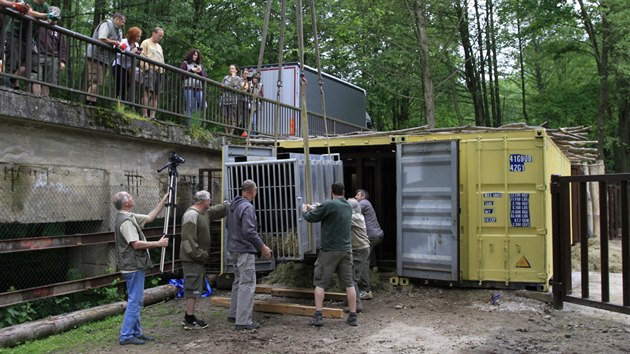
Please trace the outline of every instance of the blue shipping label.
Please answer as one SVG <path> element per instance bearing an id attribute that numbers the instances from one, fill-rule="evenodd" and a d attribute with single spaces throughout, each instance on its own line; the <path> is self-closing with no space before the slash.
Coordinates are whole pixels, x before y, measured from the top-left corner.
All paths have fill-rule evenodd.
<path id="1" fill-rule="evenodd" d="M 510 172 L 524 172 L 525 170 L 525 163 L 529 163 L 534 161 L 531 155 L 515 154 L 511 154 L 509 158 L 510 168 Z"/>
<path id="2" fill-rule="evenodd" d="M 484 219 L 483 217 L 484 223 L 495 223 L 497 222 L 497 218 L 495 217 L 485 217 Z"/>
<path id="3" fill-rule="evenodd" d="M 529 193 L 510 193 L 510 218 L 512 227 L 530 227 L 531 223 L 530 217 L 529 202 Z"/>

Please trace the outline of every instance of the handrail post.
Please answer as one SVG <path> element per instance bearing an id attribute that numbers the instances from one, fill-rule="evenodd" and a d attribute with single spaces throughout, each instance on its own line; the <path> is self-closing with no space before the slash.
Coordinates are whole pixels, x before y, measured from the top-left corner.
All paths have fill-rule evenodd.
<path id="1" fill-rule="evenodd" d="M 564 231 L 561 223 L 560 212 L 562 192 L 561 191 L 560 176 L 556 175 L 551 175 L 551 182 L 552 220 L 552 232 L 553 278 L 553 283 L 552 287 L 553 291 L 553 303 L 554 309 L 559 310 L 563 309 L 564 296 L 566 295 L 564 287 L 564 276 L 562 266 L 563 262 L 562 257 L 562 250 L 561 235 Z"/>

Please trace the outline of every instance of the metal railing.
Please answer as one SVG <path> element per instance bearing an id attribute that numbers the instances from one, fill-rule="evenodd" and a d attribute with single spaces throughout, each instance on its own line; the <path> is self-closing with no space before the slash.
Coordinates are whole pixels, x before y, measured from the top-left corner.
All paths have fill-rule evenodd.
<path id="1" fill-rule="evenodd" d="M 565 301 L 586 305 L 623 313 L 630 314 L 630 201 L 628 187 L 630 180 L 630 174 L 610 174 L 608 175 L 574 176 L 563 176 L 553 175 L 551 178 L 553 238 L 553 301 L 555 309 L 562 309 Z M 581 223 L 585 224 L 587 219 L 586 193 L 589 182 L 599 184 L 600 232 L 599 244 L 600 270 L 599 274 L 589 272 L 589 247 L 587 226 L 582 224 L 578 235 L 573 235 L 573 241 L 580 243 L 580 283 L 581 293 L 579 297 L 572 294 L 573 284 L 573 272 L 571 262 L 572 255 L 571 218 L 578 217 Z M 611 289 L 609 257 L 610 233 L 618 230 L 609 230 L 610 220 L 615 217 L 610 212 L 610 199 L 616 201 L 615 210 L 620 216 L 616 225 L 620 227 L 621 249 L 621 303 L 611 302 Z M 600 297 L 592 294 L 590 285 L 591 281 L 600 281 Z M 572 216 L 571 199 L 576 194 L 583 196 L 577 203 L 572 204 L 577 207 Z M 608 189 L 614 185 L 620 192 L 613 198 L 609 198 Z M 577 186 L 578 193 L 571 193 L 572 186 Z"/>
<path id="2" fill-rule="evenodd" d="M 258 134 L 273 136 L 277 130 L 279 137 L 302 136 L 300 125 L 300 109 L 295 107 L 264 98 L 258 98 L 249 93 L 225 87 L 219 82 L 190 73 L 173 66 L 153 61 L 144 56 L 120 51 L 90 37 L 22 15 L 10 9 L 0 8 L 1 28 L 11 27 L 6 31 L 0 31 L 0 43 L 6 43 L 6 47 L 0 45 L 0 59 L 4 59 L 0 79 L 7 79 L 25 91 L 32 92 L 33 88 L 51 90 L 51 95 L 74 102 L 84 103 L 88 95 L 102 102 L 109 102 L 110 109 L 120 102 L 130 110 L 140 113 L 144 110 L 155 111 L 159 120 L 170 121 L 179 124 L 197 125 L 207 128 L 215 127 L 218 133 L 237 134 L 248 129 L 251 115 L 250 107 L 258 107 L 256 114 L 256 124 L 251 130 Z M 342 134 L 362 130 L 365 128 L 344 121 L 338 117 L 327 117 L 327 129 L 323 115 L 308 112 L 309 135 Z M 198 112 L 187 116 L 183 83 L 186 78 L 193 78 L 201 83 L 202 103 Z M 35 32 L 44 37 L 50 30 L 57 33 L 65 40 L 66 46 L 57 46 L 59 56 L 49 54 L 42 48 L 38 49 L 33 39 Z M 148 82 L 144 79 L 148 72 L 158 73 L 163 85 L 156 108 L 152 107 L 148 99 Z M 88 91 L 88 61 L 105 67 L 102 84 L 98 85 L 96 90 Z M 111 73 L 112 63 L 117 56 L 131 65 L 126 74 L 117 78 Z M 103 60 L 97 62 L 85 56 L 89 44 L 96 47 L 103 55 Z M 60 58 L 66 57 L 65 70 L 58 70 Z M 227 96 L 230 100 L 231 104 L 225 104 Z"/>

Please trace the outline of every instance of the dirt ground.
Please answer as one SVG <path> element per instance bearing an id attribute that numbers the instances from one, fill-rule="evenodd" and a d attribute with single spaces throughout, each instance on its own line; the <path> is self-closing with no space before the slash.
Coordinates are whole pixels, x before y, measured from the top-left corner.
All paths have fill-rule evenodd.
<path id="1" fill-rule="evenodd" d="M 210 322 L 207 329 L 186 332 L 180 325 L 183 314 L 183 301 L 179 299 L 144 308 L 143 319 L 146 334 L 156 337 L 156 341 L 140 346 L 120 347 L 114 339 L 109 346 L 90 348 L 66 348 L 70 351 L 84 352 L 175 353 L 187 352 L 238 353 L 504 353 L 630 353 L 630 316 L 603 311 L 566 303 L 563 311 L 557 311 L 545 302 L 522 296 L 522 291 L 499 291 L 500 297 L 497 306 L 489 302 L 494 290 L 437 288 L 412 285 L 404 287 L 390 287 L 375 293 L 374 299 L 364 302 L 364 312 L 359 315 L 359 326 L 350 328 L 342 319 L 324 319 L 324 327 L 316 328 L 308 325 L 309 317 L 277 314 L 254 313 L 254 319 L 262 324 L 259 330 L 236 331 L 233 324 L 227 321 L 227 309 L 210 305 L 209 299 L 203 299 L 198 306 L 198 316 Z M 257 293 L 256 299 L 312 305 L 312 299 L 279 298 Z M 339 302 L 326 301 L 326 307 L 342 307 Z M 215 296 L 230 296 L 228 291 L 215 291 Z"/>

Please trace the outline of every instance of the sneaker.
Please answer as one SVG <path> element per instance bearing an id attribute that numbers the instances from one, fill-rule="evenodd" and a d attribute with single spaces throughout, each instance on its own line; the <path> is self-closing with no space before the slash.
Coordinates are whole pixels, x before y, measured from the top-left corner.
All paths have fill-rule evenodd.
<path id="1" fill-rule="evenodd" d="M 362 313 L 363 311 L 363 309 L 362 304 L 357 304 L 356 307 L 356 313 Z M 345 313 L 349 313 L 350 312 L 350 308 L 347 306 L 346 305 L 343 309 L 344 314 Z"/>
<path id="2" fill-rule="evenodd" d="M 232 323 L 236 322 L 236 318 L 234 317 L 229 317 L 228 315 L 227 320 L 230 322 L 234 322 Z"/>
<path id="3" fill-rule="evenodd" d="M 369 300 L 373 298 L 373 295 L 371 291 L 362 291 L 360 294 L 360 299 L 363 300 Z"/>
<path id="4" fill-rule="evenodd" d="M 346 321 L 347 324 L 351 326 L 357 326 L 357 314 L 355 313 L 350 313 Z"/>
<path id="5" fill-rule="evenodd" d="M 256 322 L 253 322 L 253 323 L 246 325 L 235 325 L 235 329 L 238 330 L 252 330 L 260 328 L 260 324 Z"/>
<path id="6" fill-rule="evenodd" d="M 145 341 L 137 337 L 132 337 L 124 340 L 120 340 L 119 343 L 121 345 L 141 345 L 145 344 Z"/>
<path id="7" fill-rule="evenodd" d="M 320 327 L 323 326 L 323 317 L 322 312 L 320 312 L 316 311 L 313 316 L 309 324 L 316 327 Z"/>
<path id="8" fill-rule="evenodd" d="M 186 330 L 191 330 L 204 329 L 208 327 L 208 324 L 204 321 L 196 318 L 191 322 L 185 321 L 187 320 L 182 321 L 182 324 Z"/>
<path id="9" fill-rule="evenodd" d="M 156 339 L 154 338 L 149 336 L 143 335 L 145 334 L 141 334 L 135 338 L 138 338 L 145 341 L 146 342 L 154 341 Z"/>

